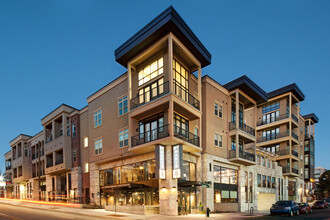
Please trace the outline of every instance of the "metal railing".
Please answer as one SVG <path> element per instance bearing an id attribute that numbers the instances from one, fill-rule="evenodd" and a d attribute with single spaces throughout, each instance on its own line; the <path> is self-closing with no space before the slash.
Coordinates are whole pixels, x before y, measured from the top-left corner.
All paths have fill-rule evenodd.
<path id="1" fill-rule="evenodd" d="M 175 125 L 174 126 L 174 136 L 190 143 L 199 147 L 199 136 L 196 135 Z"/>
<path id="2" fill-rule="evenodd" d="M 6 169 L 6 171 L 11 169 L 12 167 L 11 166 L 7 166 Z"/>
<path id="3" fill-rule="evenodd" d="M 298 124 L 298 117 L 292 113 L 291 115 L 293 120 L 297 122 Z"/>
<path id="4" fill-rule="evenodd" d="M 63 153 L 62 155 L 56 156 L 55 163 L 55 165 L 62 164 L 63 162 Z"/>
<path id="5" fill-rule="evenodd" d="M 286 150 L 282 150 L 277 152 L 277 153 L 279 156 L 288 155 L 290 154 L 290 150 L 288 149 Z M 291 154 L 297 157 L 298 157 L 298 152 L 295 150 L 291 150 Z"/>
<path id="6" fill-rule="evenodd" d="M 199 110 L 200 108 L 200 104 L 199 100 L 194 97 L 194 96 L 189 93 L 187 88 L 185 88 L 180 85 L 174 80 L 174 94 L 175 94 L 179 97 L 183 99 L 183 100 L 187 102 L 194 107 Z"/>
<path id="7" fill-rule="evenodd" d="M 298 174 L 299 173 L 298 170 L 299 169 L 293 168 L 292 169 L 292 173 Z"/>
<path id="8" fill-rule="evenodd" d="M 292 132 L 291 134 L 293 138 L 296 138 L 294 139 L 298 140 L 298 135 L 296 133 Z"/>
<path id="9" fill-rule="evenodd" d="M 286 173 L 290 173 L 299 174 L 298 169 L 294 168 L 291 169 L 291 173 L 290 170 L 290 168 L 288 167 L 283 167 L 283 171 L 281 172 Z"/>
<path id="10" fill-rule="evenodd" d="M 131 137 L 132 147 L 133 147 L 146 143 L 156 140 L 164 138 L 169 136 L 169 132 L 168 127 L 170 125 L 164 125 L 164 126 L 139 134 Z"/>
<path id="11" fill-rule="evenodd" d="M 169 83 L 168 81 L 161 84 L 159 85 L 155 88 L 151 88 L 151 84 L 150 84 L 143 88 L 149 87 L 150 89 L 146 92 L 141 93 L 143 94 L 139 94 L 134 98 L 130 100 L 130 108 L 131 110 L 136 108 L 140 106 L 156 99 L 168 93 L 169 91 Z"/>
<path id="12" fill-rule="evenodd" d="M 282 172 L 285 173 L 290 173 L 290 168 L 288 167 L 282 167 Z"/>
<path id="13" fill-rule="evenodd" d="M 239 158 L 245 159 L 251 161 L 255 162 L 255 154 L 249 153 L 245 151 L 239 151 Z M 229 153 L 229 158 L 236 158 L 236 150 L 230 150 Z"/>
<path id="14" fill-rule="evenodd" d="M 297 157 L 298 157 L 298 152 L 295 150 L 293 150 L 291 151 L 292 155 L 293 155 Z"/>
<path id="15" fill-rule="evenodd" d="M 48 160 L 47 159 L 46 168 L 52 167 L 53 165 L 53 160 Z"/>
<path id="16" fill-rule="evenodd" d="M 253 129 L 253 128 L 249 126 L 244 123 L 239 123 L 239 129 L 253 136 L 255 136 L 255 129 Z M 229 122 L 229 130 L 232 130 L 236 129 L 236 122 Z"/>
<path id="17" fill-rule="evenodd" d="M 258 138 L 257 141 L 258 143 L 268 141 L 277 139 L 285 137 L 288 137 L 289 135 L 289 131 L 287 131 L 285 132 L 280 133 L 273 135 L 267 136 Z"/>
<path id="18" fill-rule="evenodd" d="M 266 120 L 260 120 L 257 122 L 257 126 L 259 126 L 275 122 L 281 120 L 288 118 L 289 118 L 289 114 L 287 113 L 283 113 L 285 114 L 282 114 L 277 117 L 270 117 L 269 120 L 265 119 Z"/>

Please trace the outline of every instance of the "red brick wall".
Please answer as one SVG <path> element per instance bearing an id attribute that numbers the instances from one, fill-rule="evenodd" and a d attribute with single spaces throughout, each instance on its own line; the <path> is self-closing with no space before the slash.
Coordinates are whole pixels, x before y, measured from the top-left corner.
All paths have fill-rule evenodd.
<path id="1" fill-rule="evenodd" d="M 71 117 L 71 145 L 72 155 L 73 157 L 73 151 L 76 150 L 77 154 L 76 153 L 77 157 L 76 155 L 77 158 L 74 162 L 72 157 L 72 166 L 74 167 L 81 166 L 82 168 L 81 161 L 80 143 L 80 118 L 79 114 L 76 114 Z M 75 124 L 76 128 L 76 135 L 77 136 L 73 137 L 72 129 L 72 125 Z"/>

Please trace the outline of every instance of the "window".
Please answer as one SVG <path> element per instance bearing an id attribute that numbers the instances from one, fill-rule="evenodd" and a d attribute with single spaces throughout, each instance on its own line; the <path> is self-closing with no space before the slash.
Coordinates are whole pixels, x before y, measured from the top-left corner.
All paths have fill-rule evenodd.
<path id="1" fill-rule="evenodd" d="M 73 155 L 72 153 L 73 157 L 73 158 L 74 163 L 77 159 L 77 151 L 75 148 L 73 151 Z"/>
<path id="2" fill-rule="evenodd" d="M 237 185 L 237 170 L 232 169 L 218 166 L 214 165 L 213 168 L 213 172 L 214 182 L 219 183 L 226 184 L 230 184 Z"/>
<path id="3" fill-rule="evenodd" d="M 309 179 L 309 172 L 308 168 L 305 168 L 304 171 L 304 177 L 305 179 Z"/>
<path id="4" fill-rule="evenodd" d="M 169 88 L 164 88 L 164 80 L 165 79 L 161 78 L 160 79 L 138 90 L 138 98 L 139 104 L 147 103 L 161 96 L 166 91 L 163 89 L 167 89 L 166 92 L 168 89 Z"/>
<path id="5" fill-rule="evenodd" d="M 87 173 L 89 172 L 89 163 L 85 163 L 84 168 L 84 172 Z"/>
<path id="6" fill-rule="evenodd" d="M 214 192 L 214 203 L 221 203 L 221 190 L 215 189 Z"/>
<path id="7" fill-rule="evenodd" d="M 275 103 L 271 103 L 267 105 L 262 108 L 262 112 L 263 114 L 269 112 L 276 110 L 280 108 L 280 103 L 278 102 L 273 102 Z"/>
<path id="8" fill-rule="evenodd" d="M 275 177 L 272 177 L 271 179 L 271 183 L 272 185 L 271 184 L 272 188 L 275 188 Z"/>
<path id="9" fill-rule="evenodd" d="M 266 176 L 264 175 L 262 175 L 262 187 L 267 187 L 266 180 Z"/>
<path id="10" fill-rule="evenodd" d="M 95 155 L 103 154 L 102 153 L 102 148 L 103 150 L 102 145 L 102 139 L 99 139 L 95 141 Z"/>
<path id="11" fill-rule="evenodd" d="M 221 203 L 237 203 L 237 191 L 221 190 Z"/>
<path id="12" fill-rule="evenodd" d="M 278 131 L 280 131 L 279 128 L 273 128 L 275 129 L 267 130 L 263 131 L 262 135 L 263 139 L 263 141 L 277 139 L 275 138 L 279 137 L 280 132 Z"/>
<path id="13" fill-rule="evenodd" d="M 272 153 L 274 153 L 274 154 L 279 152 L 280 146 L 281 145 L 275 145 L 266 147 L 262 148 Z"/>
<path id="14" fill-rule="evenodd" d="M 72 136 L 75 137 L 76 135 L 76 125 L 74 124 L 72 124 Z"/>
<path id="15" fill-rule="evenodd" d="M 123 97 L 118 100 L 118 110 L 119 112 L 118 111 L 119 116 L 121 116 L 127 113 L 128 109 L 128 104 L 127 95 Z"/>
<path id="16" fill-rule="evenodd" d="M 214 142 L 215 146 L 223 147 L 222 146 L 222 136 L 220 134 L 216 133 L 215 132 L 215 136 L 214 139 L 215 137 Z"/>
<path id="17" fill-rule="evenodd" d="M 305 157 L 305 165 L 309 165 L 309 160 L 308 156 L 310 155 L 306 154 Z"/>
<path id="18" fill-rule="evenodd" d="M 267 176 L 267 188 L 270 188 L 271 186 L 271 180 L 270 176 Z"/>
<path id="19" fill-rule="evenodd" d="M 67 127 L 67 136 L 70 136 L 70 121 L 68 117 L 67 118 L 67 125 L 66 123 Z"/>
<path id="20" fill-rule="evenodd" d="M 129 146 L 128 145 L 128 129 L 124 129 L 124 130 L 119 131 L 119 147 Z"/>
<path id="21" fill-rule="evenodd" d="M 262 124 L 268 124 L 276 121 L 279 120 L 280 116 L 280 111 L 276 111 L 266 114 L 262 115 Z"/>
<path id="22" fill-rule="evenodd" d="M 188 101 L 188 84 L 189 72 L 177 61 L 173 59 L 173 70 L 174 88 L 174 93 L 181 98 L 186 101 Z"/>
<path id="23" fill-rule="evenodd" d="M 94 127 L 97 127 L 102 125 L 102 110 L 99 110 L 95 112 L 94 115 Z"/>
<path id="24" fill-rule="evenodd" d="M 162 57 L 157 60 L 146 66 L 138 72 L 138 86 L 140 86 L 163 73 L 163 57 Z"/>
<path id="25" fill-rule="evenodd" d="M 221 105 L 217 103 L 215 103 L 215 115 L 221 118 L 222 118 L 222 105 Z"/>
<path id="26" fill-rule="evenodd" d="M 260 187 L 261 187 L 261 175 L 259 174 L 257 174 L 257 186 Z"/>
<path id="27" fill-rule="evenodd" d="M 85 148 L 88 147 L 88 137 L 85 137 L 84 140 L 84 146 Z"/>
<path id="28" fill-rule="evenodd" d="M 267 167 L 270 168 L 270 160 L 267 160 Z"/>

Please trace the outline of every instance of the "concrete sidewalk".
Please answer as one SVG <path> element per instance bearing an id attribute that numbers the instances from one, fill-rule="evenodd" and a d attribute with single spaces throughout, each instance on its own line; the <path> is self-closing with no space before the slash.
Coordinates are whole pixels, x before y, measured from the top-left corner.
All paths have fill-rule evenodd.
<path id="1" fill-rule="evenodd" d="M 33 203 L 28 201 L 20 200 L 0 199 L 0 203 L 16 206 L 46 210 L 68 213 L 85 215 L 97 218 L 109 218 L 133 220 L 156 220 L 179 219 L 177 220 L 184 219 L 206 219 L 205 214 L 192 214 L 181 216 L 167 216 L 156 214 L 158 215 L 141 215 L 117 212 L 117 213 L 110 211 L 106 211 L 103 209 L 94 209 L 78 208 L 62 206 Z M 270 214 L 263 212 L 256 212 L 253 216 L 249 216 L 247 212 L 239 213 L 211 213 L 209 219 L 242 219 L 259 216 L 264 216 Z"/>

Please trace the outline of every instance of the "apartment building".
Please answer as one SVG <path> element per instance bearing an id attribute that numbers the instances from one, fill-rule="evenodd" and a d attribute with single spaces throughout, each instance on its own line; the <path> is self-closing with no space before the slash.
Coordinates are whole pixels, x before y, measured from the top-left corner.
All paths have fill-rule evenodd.
<path id="1" fill-rule="evenodd" d="M 88 105 L 80 110 L 63 104 L 40 120 L 44 130 L 33 137 L 22 135 L 10 142 L 13 152 L 5 155 L 7 162 L 13 165 L 14 186 L 13 193 L 23 199 L 43 199 L 49 201 L 64 201 L 95 204 L 109 210 L 142 214 L 158 213 L 168 215 L 196 213 L 208 207 L 213 211 L 243 211 L 251 209 L 266 210 L 276 201 L 282 199 L 292 199 L 301 201 L 304 194 L 306 175 L 306 154 L 312 163 L 311 147 L 306 152 L 306 145 L 310 146 L 311 133 L 314 139 L 315 114 L 304 116 L 300 115 L 300 103 L 305 97 L 297 85 L 292 84 L 268 93 L 245 75 L 223 85 L 206 75 L 202 77 L 202 69 L 211 64 L 211 55 L 175 10 L 170 7 L 163 12 L 119 47 L 115 52 L 115 59 L 121 65 L 127 68 L 126 72 L 87 98 Z M 21 151 L 27 149 L 26 164 L 17 162 L 18 145 Z M 15 180 L 20 165 L 22 174 L 27 173 L 22 179 Z M 312 166 L 308 170 L 308 175 L 312 176 Z"/>

